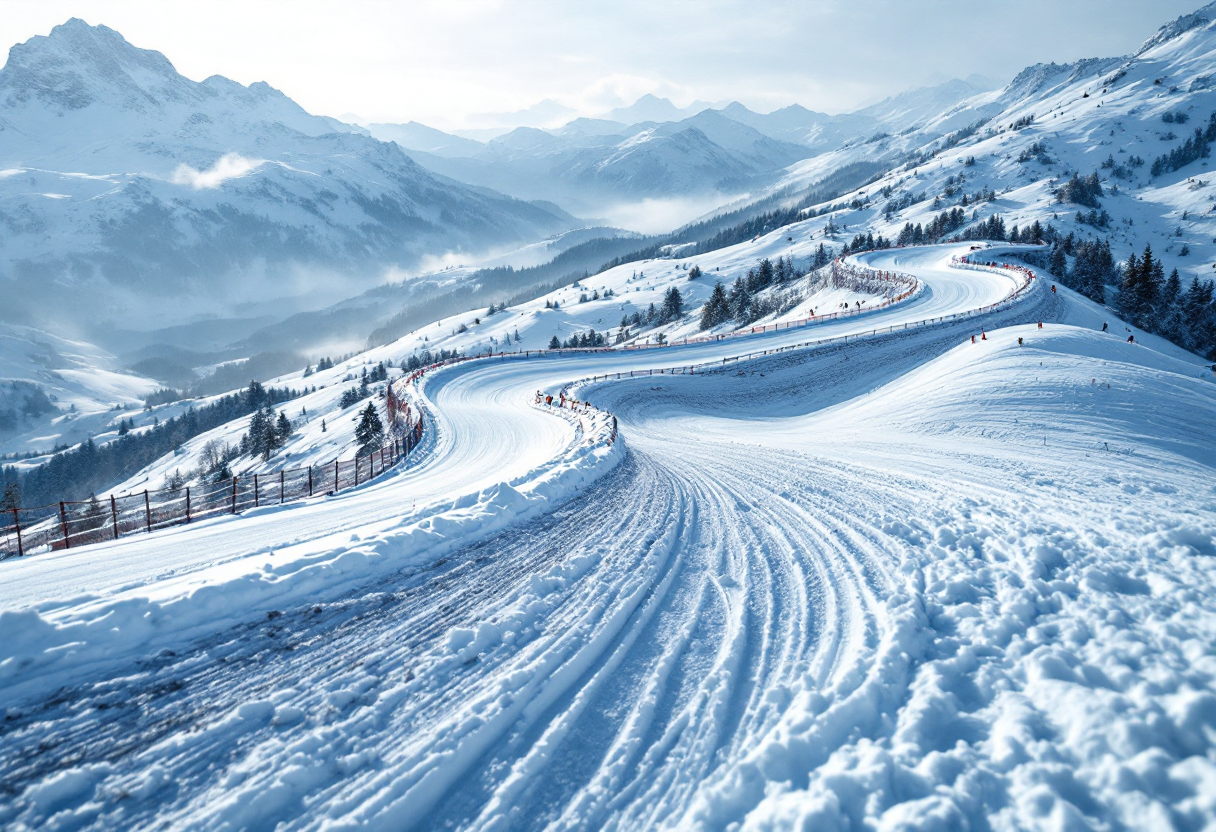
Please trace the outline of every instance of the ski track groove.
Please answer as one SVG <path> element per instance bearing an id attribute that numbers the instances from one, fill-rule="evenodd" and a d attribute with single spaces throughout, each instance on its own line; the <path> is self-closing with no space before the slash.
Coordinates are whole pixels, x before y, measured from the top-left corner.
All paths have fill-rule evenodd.
<path id="1" fill-rule="evenodd" d="M 923 603 L 924 568 L 882 524 L 889 519 L 917 523 L 956 486 L 933 475 L 956 460 L 972 466 L 961 504 L 1015 509 L 1007 482 L 1034 474 L 1017 452 L 978 458 L 961 450 L 903 448 L 905 465 L 897 473 L 842 450 L 831 456 L 758 444 L 731 432 L 749 402 L 697 397 L 703 376 L 625 379 L 591 387 L 614 400 L 628 449 L 618 468 L 549 514 L 422 566 L 411 567 L 335 598 L 287 610 L 278 618 L 231 629 L 176 655 L 167 653 L 63 692 L 42 708 L 0 723 L 0 795 L 8 802 L 65 767 L 109 765 L 112 785 L 94 823 L 135 829 L 202 824 L 202 828 L 398 829 L 447 828 L 468 830 L 728 828 L 762 800 L 765 781 L 806 789 L 816 768 L 844 744 L 892 738 L 920 664 L 937 657 L 933 647 L 902 654 L 894 630 L 930 616 Z M 1061 300 L 1041 289 L 1024 302 L 986 317 L 752 360 L 709 374 L 751 391 L 766 372 L 772 400 L 802 415 L 849 401 L 860 377 L 876 389 L 951 349 L 976 330 L 1052 319 L 1061 313 Z M 663 404 L 678 399 L 689 413 L 720 419 L 692 442 Z M 440 414 L 423 467 L 458 435 Z M 440 397 L 445 385 L 470 386 L 493 367 L 446 377 L 426 393 Z M 155 800 L 132 799 L 151 768 L 165 773 Z M 1059 512 L 1084 511 L 1085 501 L 1056 487 Z"/>

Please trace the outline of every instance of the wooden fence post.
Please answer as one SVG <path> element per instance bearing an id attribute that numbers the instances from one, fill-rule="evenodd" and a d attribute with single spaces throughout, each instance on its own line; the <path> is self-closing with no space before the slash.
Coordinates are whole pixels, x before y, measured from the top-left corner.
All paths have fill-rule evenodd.
<path id="1" fill-rule="evenodd" d="M 255 473 L 254 478 L 254 486 L 255 508 L 260 506 L 259 497 L 259 481 L 258 474 Z"/>
<path id="2" fill-rule="evenodd" d="M 335 466 L 334 489 L 334 493 L 337 493 L 339 489 L 339 460 L 335 458 Z"/>
<path id="3" fill-rule="evenodd" d="M 146 529 L 149 534 L 152 530 L 149 493 L 146 488 L 144 492 L 146 515 Z"/>
<path id="4" fill-rule="evenodd" d="M 308 468 L 308 491 L 309 497 L 313 497 L 313 478 L 312 465 L 310 464 Z"/>
<path id="5" fill-rule="evenodd" d="M 280 474 L 280 504 L 284 503 L 284 492 L 285 470 L 281 469 Z"/>
<path id="6" fill-rule="evenodd" d="M 115 497 L 111 494 L 110 498 L 112 511 L 113 529 L 113 537 L 116 541 L 119 536 L 119 528 Z"/>
<path id="7" fill-rule="evenodd" d="M 233 474 L 232 481 L 231 509 L 231 513 L 235 514 L 237 510 L 238 477 Z"/>
<path id="8" fill-rule="evenodd" d="M 23 543 L 21 533 L 19 515 L 18 509 L 14 507 L 12 510 L 13 512 L 18 545 L 18 551 L 19 557 L 23 556 Z"/>
<path id="9" fill-rule="evenodd" d="M 186 487 L 185 492 L 186 523 L 191 523 L 191 514 L 190 491 L 189 487 Z"/>
<path id="10" fill-rule="evenodd" d="M 64 501 L 60 501 L 60 505 L 61 527 L 65 543 L 65 549 L 70 548 L 70 538 L 66 518 L 65 504 Z"/>

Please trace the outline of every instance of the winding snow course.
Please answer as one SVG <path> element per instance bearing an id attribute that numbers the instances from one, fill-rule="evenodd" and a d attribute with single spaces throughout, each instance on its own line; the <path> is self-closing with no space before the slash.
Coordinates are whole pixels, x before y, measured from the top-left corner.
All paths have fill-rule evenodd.
<path id="1" fill-rule="evenodd" d="M 436 426 L 421 462 L 350 495 L 94 549 L 91 557 L 41 556 L 9 570 L 6 590 L 38 625 L 76 615 L 82 645 L 95 628 L 126 626 L 114 600 L 140 593 L 169 597 L 265 558 L 269 574 L 292 545 L 336 564 L 363 546 L 389 565 L 373 574 L 334 567 L 262 620 L 216 626 L 151 658 L 97 657 L 59 695 L 9 711 L 3 730 L 0 823 L 13 826 L 365 829 L 554 829 L 1019 828 L 1107 823 L 1199 827 L 1212 810 L 1202 795 L 1213 771 L 1202 731 L 1213 713 L 1203 656 L 1216 629 L 1211 591 L 1172 600 L 1146 560 L 1165 562 L 1178 587 L 1209 589 L 1213 578 L 1187 553 L 1216 549 L 1203 501 L 1216 501 L 1213 395 L 1184 362 L 1087 330 L 1033 322 L 1075 320 L 1082 305 L 1038 287 L 1013 306 L 982 317 L 775 355 L 706 375 L 642 377 L 587 386 L 584 395 L 618 416 L 624 441 L 594 460 L 595 420 L 534 408 L 532 394 L 594 375 L 693 364 L 809 340 L 809 328 L 645 352 L 582 354 L 535 361 L 469 362 L 438 374 L 424 386 Z M 866 254 L 875 267 L 914 272 L 926 289 L 906 304 L 812 328 L 824 338 L 956 314 L 999 302 L 1014 286 L 1009 276 L 948 268 L 955 246 Z M 412 559 L 388 544 L 403 512 L 440 518 L 478 504 L 452 496 L 478 494 L 508 517 L 536 481 L 559 481 L 590 459 L 576 496 L 506 527 L 485 523 L 467 544 Z M 51 673 L 50 659 L 29 659 L 28 674 Z M 983 325 L 991 336 L 982 346 L 965 343 Z M 1145 724 L 1176 726 L 1146 741 Z M 92 626 L 88 607 L 113 610 Z"/>

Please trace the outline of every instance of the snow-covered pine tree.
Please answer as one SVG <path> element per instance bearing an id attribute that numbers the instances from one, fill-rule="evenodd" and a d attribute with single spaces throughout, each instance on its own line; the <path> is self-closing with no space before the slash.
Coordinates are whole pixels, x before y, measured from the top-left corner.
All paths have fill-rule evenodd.
<path id="1" fill-rule="evenodd" d="M 376 410 L 374 403 L 369 401 L 361 413 L 355 431 L 355 438 L 360 447 L 361 451 L 366 452 L 372 450 L 381 444 L 384 431 L 383 424 Z"/>
<path id="2" fill-rule="evenodd" d="M 709 299 L 703 307 L 700 322 L 700 329 L 705 330 L 715 327 L 729 318 L 730 314 L 730 308 L 725 289 L 721 281 L 717 281 L 712 291 Z"/>
<path id="3" fill-rule="evenodd" d="M 666 292 L 659 317 L 660 323 L 665 323 L 679 319 L 683 310 L 683 301 L 681 295 L 676 287 L 673 286 Z"/>

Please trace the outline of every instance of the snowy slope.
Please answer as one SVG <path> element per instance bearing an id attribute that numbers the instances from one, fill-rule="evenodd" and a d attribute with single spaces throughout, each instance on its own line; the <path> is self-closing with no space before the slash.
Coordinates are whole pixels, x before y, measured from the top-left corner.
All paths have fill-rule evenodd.
<path id="1" fill-rule="evenodd" d="M 269 462 L 245 459 L 236 466 L 237 473 L 278 470 L 354 454 L 354 414 L 339 412 L 341 393 L 355 383 L 349 380 L 380 361 L 398 366 L 428 350 L 434 353 L 445 350 L 468 356 L 491 352 L 545 350 L 554 336 L 563 342 L 591 330 L 609 336 L 610 343 L 620 346 L 653 344 L 661 336 L 668 341 L 701 336 L 698 313 L 718 280 L 729 286 L 764 259 L 788 258 L 805 269 L 819 244 L 812 236 L 816 223 L 805 222 L 689 260 L 646 259 L 616 267 L 584 280 L 489 316 L 487 308 L 471 310 L 422 327 L 385 346 L 368 350 L 333 368 L 305 377 L 301 371 L 268 380 L 272 386 L 294 388 L 319 387 L 280 408 L 299 425 L 300 432 Z M 773 289 L 798 298 L 788 311 L 757 320 L 756 325 L 802 320 L 810 316 L 840 312 L 843 303 L 867 318 L 870 309 L 884 300 L 883 295 L 824 286 L 821 275 L 810 275 Z M 235 445 L 248 428 L 248 416 L 207 432 L 110 489 L 115 494 L 160 487 L 176 471 L 187 478 L 199 468 L 204 446 L 215 440 Z M 661 306 L 666 292 L 674 287 L 683 295 L 686 315 L 667 324 L 631 329 L 625 341 L 619 341 L 621 317 L 646 313 L 651 304 Z M 710 334 L 727 333 L 740 327 L 735 321 L 715 327 Z M 687 274 L 694 263 L 703 269 L 704 277 L 691 281 Z M 327 433 L 320 434 L 321 421 L 326 421 Z"/>
<path id="2" fill-rule="evenodd" d="M 1215 391 L 1210 373 L 1182 352 L 1097 331 L 1089 302 L 1039 286 L 1019 304 L 986 317 L 757 360 L 716 374 L 604 381 L 584 393 L 619 416 L 626 453 L 572 467 L 548 505 L 588 488 L 545 519 L 487 538 L 513 516 L 535 516 L 534 484 L 581 446 L 574 423 L 533 409 L 530 393 L 598 372 L 681 363 L 794 339 L 788 330 L 737 342 L 534 361 L 473 362 L 430 378 L 425 389 L 437 421 L 435 444 L 416 467 L 348 496 L 99 548 L 90 559 L 59 552 L 5 565 L 10 609 L 4 615 L 8 704 L 71 678 L 56 704 L 10 706 L 4 725 L 5 823 L 35 825 L 291 826 L 737 828 L 1194 827 L 1211 822 L 1213 670 L 1205 657 L 1216 623 L 1208 558 L 1216 549 Z M 919 299 L 877 314 L 892 323 L 981 305 L 1013 285 L 1000 274 L 950 269 L 948 247 L 870 254 L 876 267 L 913 270 L 928 288 Z M 866 319 L 824 324 L 824 332 L 860 331 Z M 50 731 L 62 741 L 33 754 Z"/>
<path id="3" fill-rule="evenodd" d="M 120 420 L 133 417 L 131 411 L 143 408 L 144 399 L 158 386 L 153 380 L 123 371 L 120 362 L 112 355 L 91 344 L 63 338 L 34 328 L 0 323 L 0 384 L 22 383 L 33 385 L 50 399 L 53 409 L 44 413 L 28 414 L 9 429 L 0 429 L 0 447 L 6 452 L 47 452 L 59 445 L 72 445 L 91 437 L 101 438 Z"/>
<path id="4" fill-rule="evenodd" d="M 963 207 L 969 221 L 999 213 L 1008 227 L 1038 222 L 1053 224 L 1062 234 L 1109 239 L 1117 260 L 1150 244 L 1167 269 L 1179 268 L 1185 285 L 1192 275 L 1210 279 L 1216 266 L 1216 213 L 1211 189 L 1210 160 L 1195 160 L 1177 172 L 1150 177 L 1151 161 L 1182 144 L 1196 127 L 1205 128 L 1216 105 L 1216 3 L 1165 26 L 1132 56 L 1030 66 L 1001 90 L 979 94 L 929 120 L 923 131 L 846 148 L 797 163 L 775 188 L 806 188 L 840 165 L 857 160 L 891 160 L 910 153 L 914 158 L 864 187 L 833 201 L 838 207 L 860 202 L 865 208 L 845 208 L 831 215 L 836 225 L 848 227 L 837 239 L 868 231 L 894 239 L 906 222 L 925 224 L 946 208 Z M 1074 173 L 1083 176 L 1098 172 L 1104 189 L 1100 207 L 1110 214 L 1110 226 L 1102 229 L 1077 221 L 1075 214 L 1090 208 L 1058 201 L 1056 192 Z M 978 123 L 978 129 L 949 148 L 937 135 Z M 1183 126 L 1171 121 L 1179 111 L 1188 118 Z M 883 213 L 888 204 L 906 206 L 888 215 Z M 1026 127 L 1013 126 L 1033 117 Z"/>

